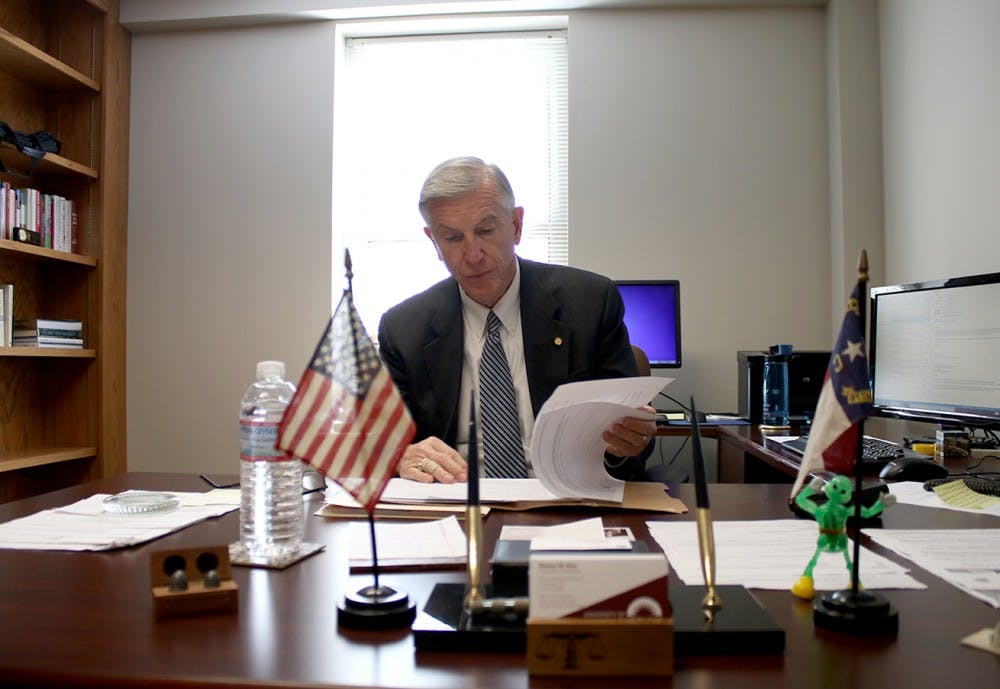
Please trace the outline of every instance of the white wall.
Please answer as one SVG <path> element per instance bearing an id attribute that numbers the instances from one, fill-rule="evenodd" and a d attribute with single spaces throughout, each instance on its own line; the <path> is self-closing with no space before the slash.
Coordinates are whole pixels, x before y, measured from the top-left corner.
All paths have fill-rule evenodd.
<path id="1" fill-rule="evenodd" d="M 676 278 L 681 281 L 683 366 L 667 393 L 683 401 L 693 393 L 702 409 L 736 410 L 737 349 L 761 349 L 776 341 L 791 342 L 803 349 L 828 347 L 829 226 L 824 13 L 820 9 L 765 9 L 761 10 L 649 11 L 581 11 L 570 16 L 570 262 L 618 278 Z"/>
<path id="2" fill-rule="evenodd" d="M 883 0 L 881 10 L 884 123 L 887 273 L 890 283 L 914 281 L 998 271 L 1000 267 L 1000 16 L 1000 3 L 995 0 Z"/>
<path id="3" fill-rule="evenodd" d="M 128 469 L 234 473 L 238 466 L 238 403 L 259 359 L 285 359 L 292 378 L 300 376 L 330 314 L 330 186 L 332 27 L 324 22 L 271 27 L 138 35 L 133 37 L 127 332 Z"/>
<path id="4" fill-rule="evenodd" d="M 1000 4 L 994 0 L 882 0 L 880 7 L 884 148 L 886 283 L 891 284 L 1000 271 L 1000 13 Z M 877 420 L 869 425 L 875 433 L 889 436 L 933 434 L 931 425 Z"/>
<path id="5" fill-rule="evenodd" d="M 615 277 L 674 277 L 682 280 L 684 365 L 668 392 L 682 400 L 693 392 L 703 409 L 732 410 L 736 405 L 736 351 L 788 340 L 800 348 L 828 348 L 832 339 L 831 303 L 841 304 L 846 294 L 831 298 L 831 255 L 855 250 L 831 247 L 826 10 L 807 7 L 581 10 L 570 13 L 571 142 L 570 173 L 571 262 Z M 133 36 L 128 342 L 128 462 L 131 470 L 236 471 L 236 404 L 258 358 L 284 358 L 296 378 L 311 353 L 329 310 L 330 240 L 329 223 L 332 24 L 322 22 L 146 33 Z M 253 289 L 252 266 L 268 258 L 284 266 L 274 287 Z"/>

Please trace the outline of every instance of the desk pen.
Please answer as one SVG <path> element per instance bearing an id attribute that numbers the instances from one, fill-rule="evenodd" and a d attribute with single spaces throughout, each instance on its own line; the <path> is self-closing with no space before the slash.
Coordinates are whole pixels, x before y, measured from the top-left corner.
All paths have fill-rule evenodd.
<path id="1" fill-rule="evenodd" d="M 481 591 L 482 539 L 482 526 L 479 489 L 479 465 L 475 399 L 474 389 L 470 396 L 470 415 L 467 460 L 467 510 L 466 519 L 468 542 L 468 572 L 469 586 L 465 601 L 465 608 L 470 611 L 481 606 L 484 598 Z"/>
<path id="2" fill-rule="evenodd" d="M 715 560 L 714 537 L 709 502 L 703 455 L 697 413 L 693 397 L 690 400 L 691 411 L 693 468 L 695 475 L 696 503 L 696 515 L 702 568 L 707 591 L 702 601 L 702 607 L 707 617 L 712 620 L 715 611 L 722 607 L 722 602 L 715 585 Z"/>

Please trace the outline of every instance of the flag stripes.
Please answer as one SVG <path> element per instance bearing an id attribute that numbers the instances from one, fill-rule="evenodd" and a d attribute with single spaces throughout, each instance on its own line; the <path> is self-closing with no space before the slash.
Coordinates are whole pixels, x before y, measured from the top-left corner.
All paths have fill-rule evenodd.
<path id="1" fill-rule="evenodd" d="M 350 292 L 346 292 L 329 323 L 279 428 L 279 448 L 302 459 L 340 484 L 371 513 L 389 479 L 395 472 L 396 463 L 415 433 L 415 426 L 398 390 L 379 358 L 357 315 Z"/>

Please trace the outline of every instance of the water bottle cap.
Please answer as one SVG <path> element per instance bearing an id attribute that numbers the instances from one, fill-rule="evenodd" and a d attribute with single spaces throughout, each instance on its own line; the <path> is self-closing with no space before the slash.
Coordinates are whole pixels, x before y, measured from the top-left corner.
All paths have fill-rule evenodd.
<path id="1" fill-rule="evenodd" d="M 281 361 L 268 360 L 258 362 L 256 366 L 256 373 L 257 377 L 268 376 L 275 376 L 284 378 L 285 372 L 285 363 Z"/>
<path id="2" fill-rule="evenodd" d="M 770 346 L 770 354 L 782 356 L 791 354 L 793 350 L 793 346 L 790 344 L 776 344 Z"/>

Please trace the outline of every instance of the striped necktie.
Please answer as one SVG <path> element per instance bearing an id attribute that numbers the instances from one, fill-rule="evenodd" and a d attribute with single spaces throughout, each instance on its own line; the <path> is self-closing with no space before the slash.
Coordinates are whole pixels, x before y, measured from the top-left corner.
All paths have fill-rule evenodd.
<path id="1" fill-rule="evenodd" d="M 517 400 L 507 359 L 501 343 L 499 330 L 501 322 L 494 312 L 490 311 L 487 318 L 487 333 L 479 368 L 480 398 L 480 413 L 483 441 L 483 460 L 486 478 L 523 478 L 527 476 L 517 408 Z"/>

